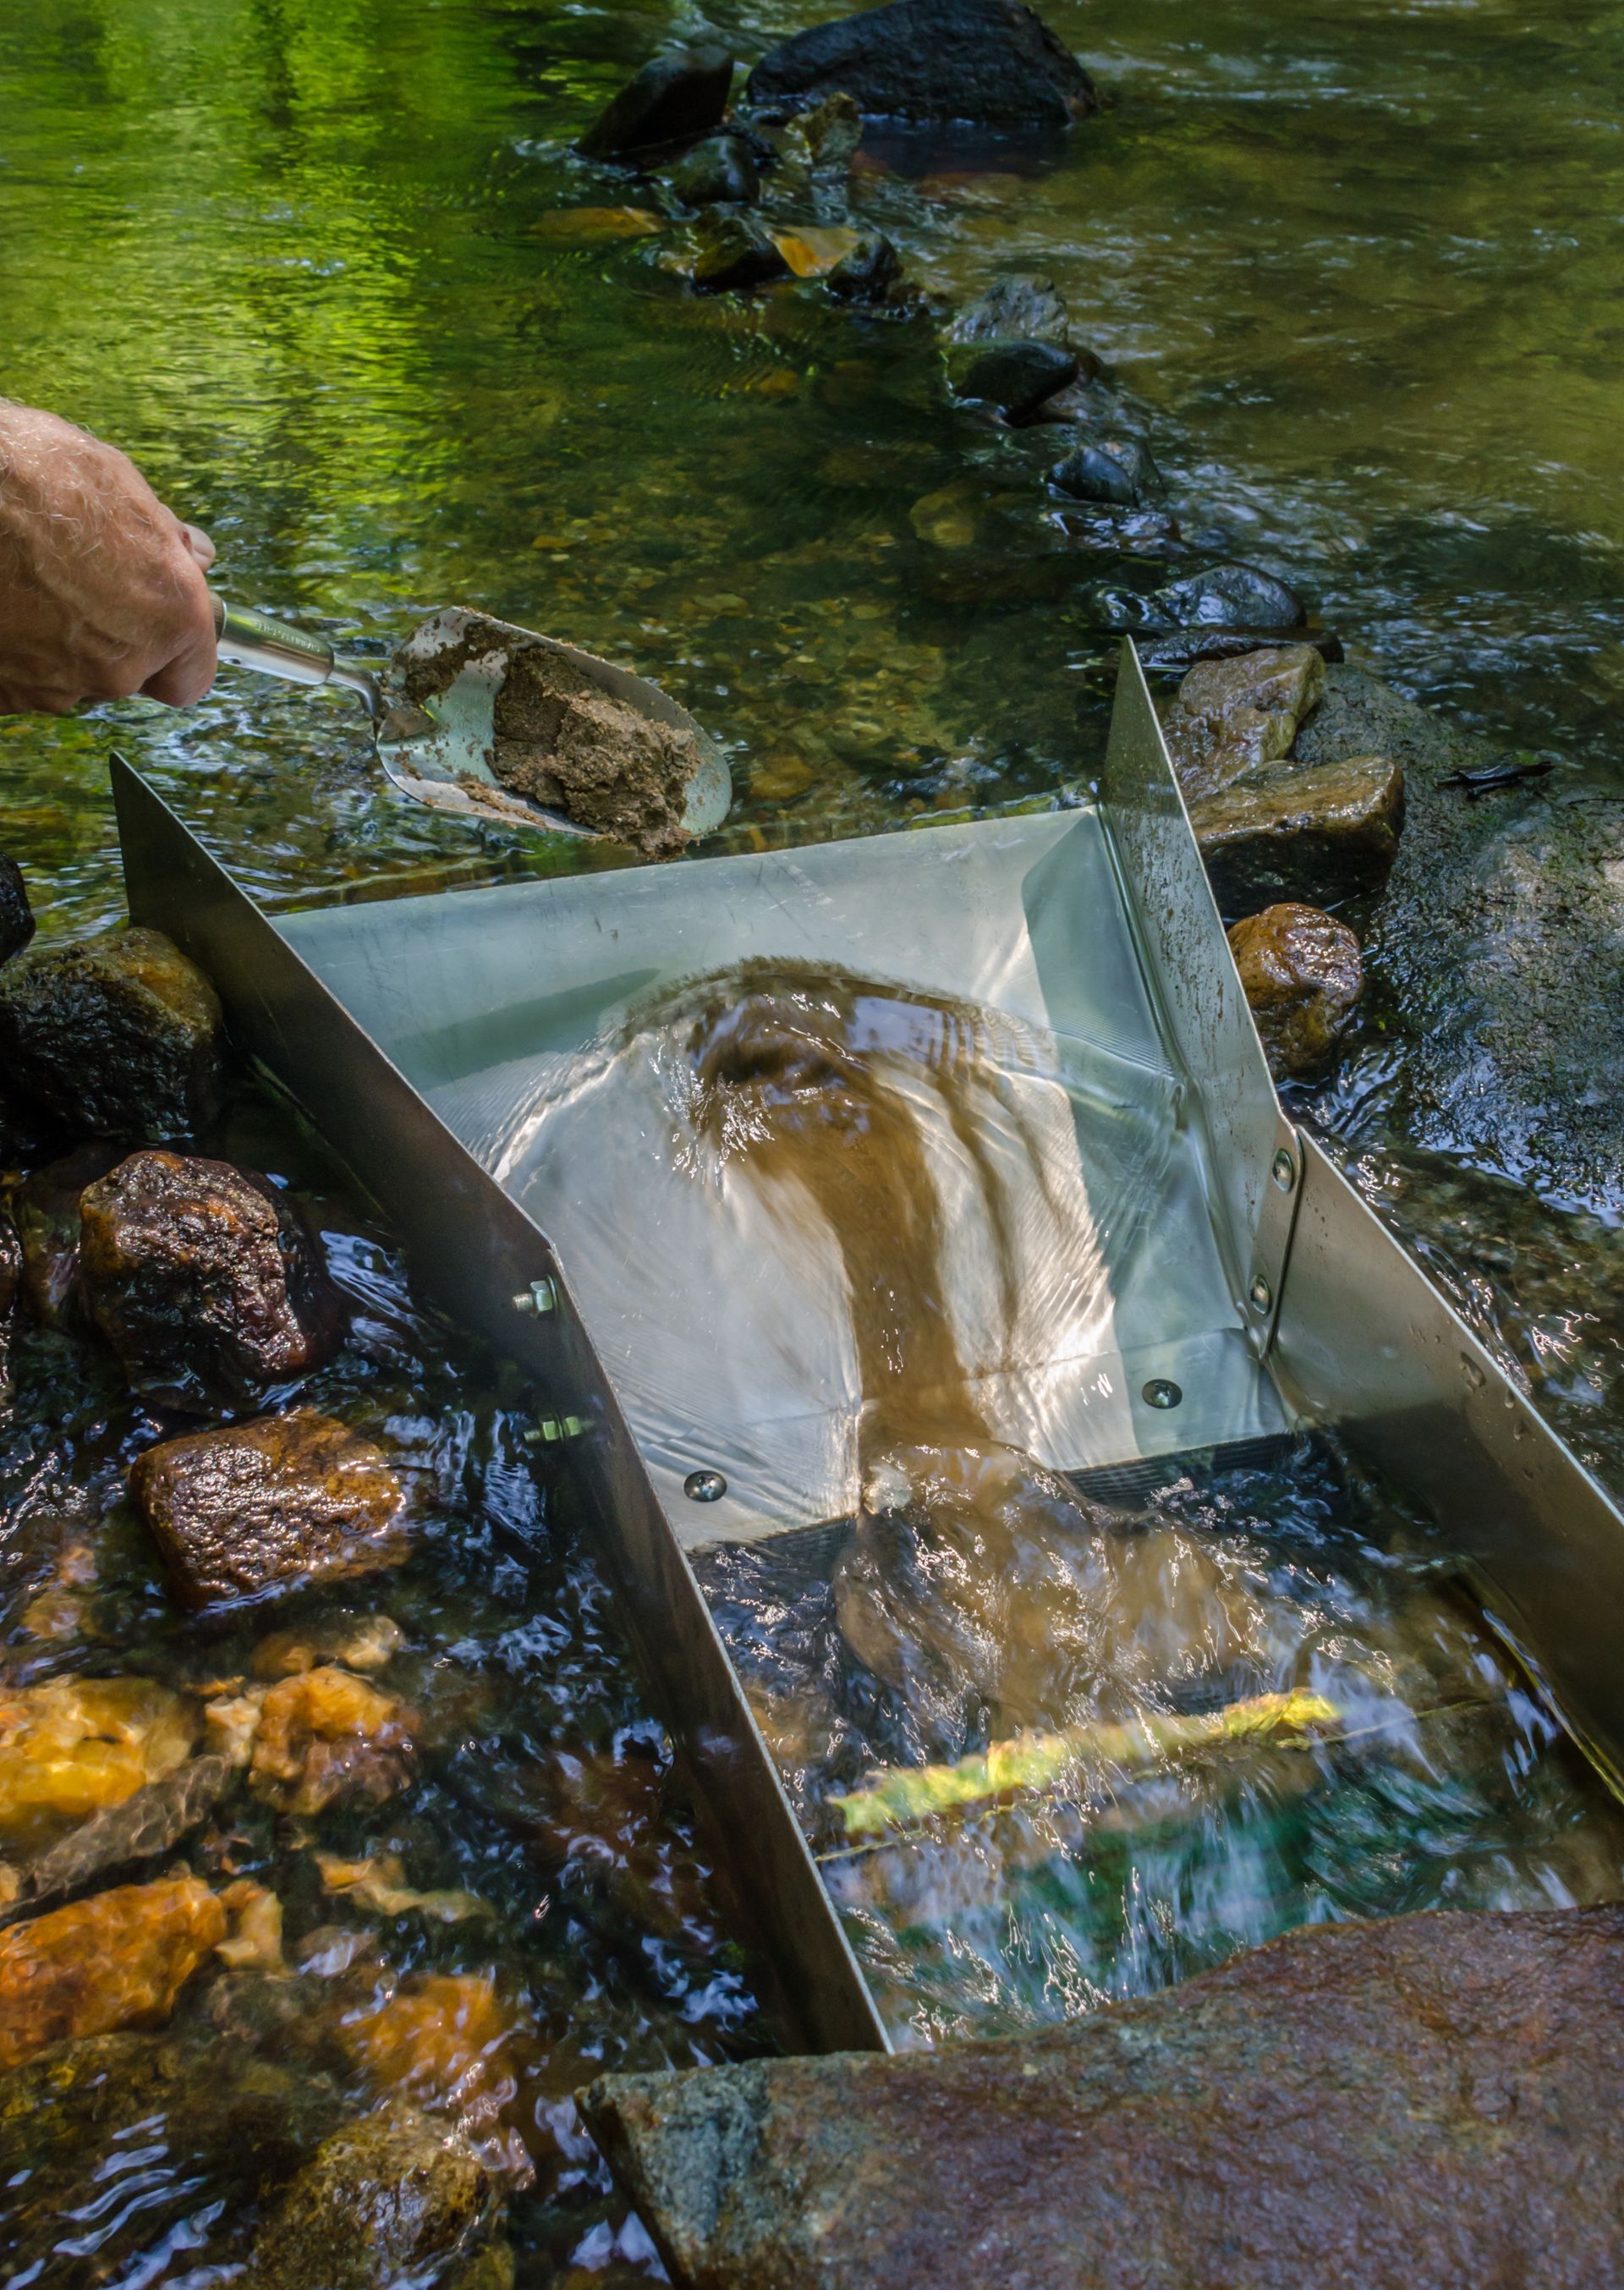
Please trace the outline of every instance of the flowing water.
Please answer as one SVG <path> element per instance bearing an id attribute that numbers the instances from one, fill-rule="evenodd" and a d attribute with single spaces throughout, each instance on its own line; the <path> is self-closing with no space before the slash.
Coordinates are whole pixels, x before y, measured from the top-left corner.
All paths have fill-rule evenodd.
<path id="1" fill-rule="evenodd" d="M 892 235 L 924 300 L 908 317 L 854 316 L 806 283 L 747 302 L 688 295 L 662 194 L 574 159 L 569 140 L 653 46 L 708 23 L 747 56 L 826 11 L 804 0 L 689 6 L 356 0 L 41 0 L 0 22 L 0 390 L 75 416 L 129 447 L 175 507 L 214 532 L 228 593 L 379 650 L 453 600 L 560 635 L 654 676 L 729 748 L 747 826 L 792 839 L 1046 794 L 1099 752 L 1110 677 L 1096 593 L 1236 553 L 1290 579 L 1357 659 L 1509 745 L 1558 745 L 1598 787 L 1617 787 L 1611 729 L 1624 685 L 1624 394 L 1616 352 L 1624 44 L 1616 10 L 1468 0 L 1212 11 L 1185 0 L 1046 10 L 1111 99 L 1059 152 L 880 147 L 852 185 L 850 217 Z M 888 2014 L 903 2032 L 1018 2024 L 1157 1984 L 1300 1918 L 1428 1905 L 1588 1899 L 1619 1889 L 1618 1820 L 1436 1564 L 1423 1528 L 1320 1449 L 1143 1493 L 1027 1486 L 1019 1503 L 1079 1504 L 1122 1596 L 1075 1604 L 1169 1720 L 1299 1690 L 1338 1707 L 1336 1729 L 1140 1752 L 1086 1662 L 1058 1700 L 1040 1685 L 927 1716 L 856 1608 L 862 1558 L 717 1557 L 706 1577 Z M 285 1892 L 292 1939 L 361 1921 L 385 1958 L 316 1947 L 300 1978 L 349 1988 L 309 2014 L 333 2105 L 374 2089 L 332 2029 L 379 1984 L 468 1974 L 526 2025 L 514 2079 L 538 2174 L 514 2199 L 524 2285 L 652 2268 L 560 2100 L 596 2064 L 715 2056 L 764 2041 L 589 1567 L 517 1447 L 521 1399 L 409 1302 L 388 1237 L 334 1213 L 329 1224 L 364 1329 L 316 1396 L 404 1445 L 436 1490 L 436 1525 L 388 1605 L 405 1639 L 386 1672 L 432 1713 L 434 1749 L 410 1798 L 314 1838 L 324 1852 L 401 1862 L 396 1890 L 480 1895 L 495 1918 L 444 1925 L 420 1908 L 336 1914 L 310 1851 L 255 1830 L 219 1850 Z M 25 864 L 46 935 L 68 936 L 121 909 L 104 757 L 115 741 L 155 774 L 254 891 L 281 904 L 371 878 L 404 889 L 452 869 L 596 868 L 612 858 L 439 823 L 389 794 L 350 707 L 231 677 L 184 718 L 135 701 L 66 723 L 0 722 L 0 844 Z M 4 1457 L 7 1660 L 19 1676 L 120 1668 L 196 1684 L 252 1667 L 253 1646 L 178 1629 L 113 1499 L 124 1464 L 154 1429 L 71 1339 L 41 1333 L 20 1347 Z M 1617 1234 L 1466 1170 L 1408 1155 L 1399 1135 L 1361 1145 L 1360 1180 L 1569 1435 L 1619 1481 Z M 949 401 L 941 336 L 954 308 L 1016 270 L 1053 276 L 1165 472 L 1184 540 L 1122 546 L 1046 488 L 1052 432 L 989 430 Z M 27 2280 L 202 2283 L 252 2217 L 228 2173 L 214 2185 L 119 2141 L 41 2195 Z M 1006 1792 L 854 1839 L 841 1806 L 891 1766 L 980 1756 L 1012 1726 L 1029 1736 L 1080 1727 L 1058 1788 Z M 175 2038 L 196 2062 L 282 2046 L 244 1982 L 236 2034 L 184 2003 Z M 244 1155 L 321 1183 L 261 1118 Z M 1166 1617 L 1196 1595 L 1192 1662 L 1168 1664 Z M 656 222 L 628 232 L 600 212 L 633 205 Z M 343 1632 L 341 1600 L 300 1621 Z"/>

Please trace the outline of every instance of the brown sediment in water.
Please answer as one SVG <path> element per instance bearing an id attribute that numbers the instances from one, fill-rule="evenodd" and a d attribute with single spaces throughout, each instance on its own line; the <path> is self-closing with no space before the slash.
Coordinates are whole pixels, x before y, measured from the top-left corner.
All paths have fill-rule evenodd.
<path id="1" fill-rule="evenodd" d="M 501 624 L 474 616 L 456 644 L 422 658 L 405 653 L 401 661 L 408 697 L 420 706 L 444 693 L 465 665 L 498 649 L 508 663 L 494 701 L 492 770 L 502 785 L 594 830 L 652 856 L 675 854 L 692 838 L 684 822 L 688 790 L 703 758 L 696 733 L 655 721 L 611 694 L 565 655 L 539 640 L 524 640 Z"/>

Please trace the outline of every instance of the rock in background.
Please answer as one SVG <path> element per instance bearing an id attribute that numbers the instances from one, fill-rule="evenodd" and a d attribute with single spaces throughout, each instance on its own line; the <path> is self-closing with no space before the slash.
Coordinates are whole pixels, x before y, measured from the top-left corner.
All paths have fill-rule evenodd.
<path id="1" fill-rule="evenodd" d="M 1035 12 L 1016 0 L 892 0 L 891 4 L 800 32 L 771 51 L 752 71 L 747 88 L 750 102 L 765 109 L 801 109 L 836 92 L 852 96 L 865 116 L 925 123 L 957 121 L 986 127 L 1066 127 L 1097 108 L 1098 96 L 1089 75 Z"/>

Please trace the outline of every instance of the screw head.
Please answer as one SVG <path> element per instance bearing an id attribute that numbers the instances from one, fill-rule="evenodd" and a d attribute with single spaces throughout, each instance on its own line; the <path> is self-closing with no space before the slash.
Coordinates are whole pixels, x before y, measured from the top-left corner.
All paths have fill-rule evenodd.
<path id="1" fill-rule="evenodd" d="M 1290 1152 L 1283 1148 L 1275 1152 L 1271 1165 L 1271 1175 L 1276 1185 L 1282 1190 L 1288 1193 L 1293 1189 L 1297 1178 L 1296 1166 Z"/>
<path id="2" fill-rule="evenodd" d="M 719 1501 L 727 1492 L 727 1482 L 721 1473 L 713 1469 L 698 1469 L 688 1475 L 684 1483 L 684 1493 L 692 1501 L 706 1503 Z"/>
<path id="3" fill-rule="evenodd" d="M 1254 1277 L 1248 1293 L 1250 1304 L 1258 1314 L 1264 1315 L 1270 1310 L 1273 1301 L 1272 1288 L 1267 1277 L 1260 1272 Z"/>
<path id="4" fill-rule="evenodd" d="M 512 1299 L 513 1309 L 523 1314 L 546 1315 L 556 1308 L 556 1292 L 551 1278 L 543 1278 L 530 1284 L 526 1289 L 516 1293 Z"/>
<path id="5" fill-rule="evenodd" d="M 1143 1385 L 1141 1396 L 1146 1404 L 1156 1409 L 1166 1410 L 1177 1407 L 1181 1402 L 1183 1395 L 1181 1388 L 1177 1382 L 1166 1378 L 1154 1378 Z"/>

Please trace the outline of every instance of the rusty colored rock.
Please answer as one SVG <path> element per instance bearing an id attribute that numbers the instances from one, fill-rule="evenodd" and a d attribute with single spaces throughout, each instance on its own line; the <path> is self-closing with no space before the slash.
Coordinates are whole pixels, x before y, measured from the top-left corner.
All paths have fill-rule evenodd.
<path id="1" fill-rule="evenodd" d="M 442 2282 L 444 2263 L 484 2238 L 497 2209 L 491 2181 L 459 2133 L 396 2104 L 343 2126 L 325 2140 L 284 2194 L 254 2245 L 243 2290 L 386 2290 L 401 2282 Z"/>
<path id="2" fill-rule="evenodd" d="M 1348 926 L 1311 906 L 1281 902 L 1236 924 L 1228 932 L 1229 946 L 1276 1079 L 1309 1075 L 1322 1069 L 1348 1023 L 1364 989 L 1359 941 Z"/>
<path id="3" fill-rule="evenodd" d="M 150 1150 L 133 1155 L 83 1193 L 79 1274 L 92 1317 L 142 1397 L 196 1413 L 237 1403 L 316 1366 L 336 1349 L 342 1324 L 339 1304 L 294 1205 L 262 1177 L 222 1162 Z"/>
<path id="4" fill-rule="evenodd" d="M 580 2100 L 590 2127 L 658 2242 L 676 2281 L 712 2290 L 1387 2290 L 1588 2289 L 1624 2278 L 1624 1907 L 1509 1914 L 1444 1912 L 1299 1931 L 1168 1992 L 1035 2035 L 886 2057 L 859 2054 L 598 2080 Z"/>
<path id="5" fill-rule="evenodd" d="M 415 2106 L 451 2116 L 485 2167 L 510 2183 L 524 2184 L 534 2175 L 530 2147 L 538 2143 L 534 2082 L 545 2057 L 533 2027 L 523 2013 L 505 1998 L 487 1975 L 467 1974 L 422 1975 L 369 2012 L 350 2015 L 340 2030 L 343 2046 L 375 2090 L 408 2100 Z"/>
<path id="6" fill-rule="evenodd" d="M 237 1772 L 223 1756 L 192 1756 L 164 1777 L 144 1784 L 120 1803 L 93 1813 L 17 1870 L 14 1899 L 0 1908 L 0 1922 L 12 1921 L 84 1888 L 92 1879 L 168 1852 L 212 1813 L 237 1783 Z"/>
<path id="7" fill-rule="evenodd" d="M 1318 766 L 1286 761 L 1243 779 L 1190 806 L 1190 819 L 1218 902 L 1226 914 L 1244 915 L 1282 900 L 1324 901 L 1380 888 L 1395 861 L 1404 810 L 1404 776 L 1400 765 L 1382 757 L 1364 757 Z"/>
<path id="8" fill-rule="evenodd" d="M 220 1090 L 223 1021 L 220 1002 L 206 977 L 162 933 L 140 927 L 105 931 L 72 947 L 36 949 L 12 959 L 0 974 L 0 1071 L 17 1095 L 40 1102 L 54 1117 L 84 1133 L 128 1139 L 182 1140 L 193 1135 L 215 1110 Z"/>
<path id="9" fill-rule="evenodd" d="M 250 1762 L 250 1786 L 256 1796 L 286 1812 L 308 1815 L 340 1802 L 384 1802 L 408 1782 L 416 1730 L 413 1713 L 397 1700 L 343 1670 L 328 1665 L 297 1674 L 269 1688 L 262 1696 Z"/>
<path id="10" fill-rule="evenodd" d="M 0 1935 L 0 2070 L 16 2067 L 52 2044 L 133 2027 L 154 2027 L 167 2021 L 181 1989 L 227 1932 L 227 1912 L 207 1886 L 186 1877 L 115 1888 L 51 1912 Z"/>
<path id="11" fill-rule="evenodd" d="M 1175 702 L 1163 711 L 1164 732 L 1186 802 L 1192 805 L 1220 792 L 1238 779 L 1288 755 L 1301 722 L 1318 703 L 1324 689 L 1325 666 L 1318 652 L 1307 643 L 1257 649 L 1235 658 L 1199 661 L 1184 677 Z"/>
<path id="12" fill-rule="evenodd" d="M 68 1824 L 124 1803 L 147 1784 L 172 1774 L 189 1756 L 198 1727 L 194 1705 L 158 1683 L 138 1676 L 98 1679 L 68 1677 L 0 1693 L 0 1838 L 36 1843 Z"/>
<path id="13" fill-rule="evenodd" d="M 370 1440 L 313 1410 L 300 1409 L 286 1415 L 164 1441 L 140 1457 L 130 1473 L 130 1490 L 157 1543 L 172 1582 L 184 1602 L 197 1609 L 364 1573 L 400 1560 L 408 1547 L 401 1525 L 404 1493 L 382 1451 Z"/>

